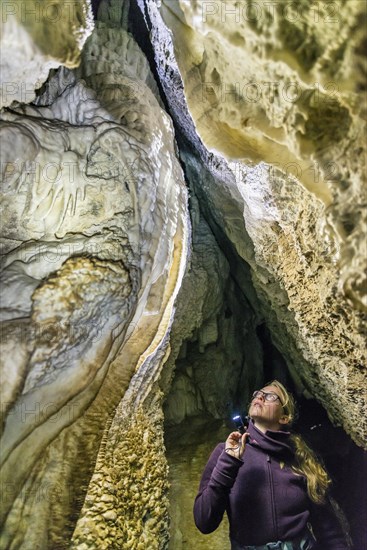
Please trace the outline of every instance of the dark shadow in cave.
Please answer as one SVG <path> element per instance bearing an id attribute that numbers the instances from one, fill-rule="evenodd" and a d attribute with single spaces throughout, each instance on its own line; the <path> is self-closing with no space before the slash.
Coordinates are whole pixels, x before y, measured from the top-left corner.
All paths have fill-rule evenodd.
<path id="1" fill-rule="evenodd" d="M 349 523 L 350 533 L 355 550 L 366 550 L 367 546 L 366 530 L 367 504 L 367 491 L 366 487 L 367 471 L 367 453 L 355 444 L 342 428 L 333 426 L 328 417 L 325 409 L 315 399 L 307 399 L 300 397 L 297 401 L 299 416 L 294 428 L 301 434 L 322 460 L 333 482 L 331 491 L 331 495 L 341 507 L 344 512 Z"/>
<path id="2" fill-rule="evenodd" d="M 273 345 L 270 332 L 265 323 L 261 323 L 256 328 L 257 335 L 263 347 L 264 352 L 263 355 L 263 368 L 264 378 L 263 383 L 265 384 L 270 381 L 276 379 L 280 381 L 283 384 L 293 393 L 295 392 L 295 387 L 292 379 L 289 374 L 286 362 L 283 356 L 275 346 Z"/>

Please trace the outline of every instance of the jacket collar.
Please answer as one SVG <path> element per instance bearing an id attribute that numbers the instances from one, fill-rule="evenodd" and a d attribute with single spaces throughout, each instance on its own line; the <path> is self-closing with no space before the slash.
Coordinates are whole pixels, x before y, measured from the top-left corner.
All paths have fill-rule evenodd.
<path id="1" fill-rule="evenodd" d="M 264 451 L 272 455 L 279 455 L 279 457 L 283 457 L 295 454 L 294 453 L 290 437 L 291 433 L 288 431 L 276 431 L 268 430 L 264 433 L 255 426 L 252 420 L 249 421 L 248 431 L 250 435 L 250 445 L 261 448 Z"/>

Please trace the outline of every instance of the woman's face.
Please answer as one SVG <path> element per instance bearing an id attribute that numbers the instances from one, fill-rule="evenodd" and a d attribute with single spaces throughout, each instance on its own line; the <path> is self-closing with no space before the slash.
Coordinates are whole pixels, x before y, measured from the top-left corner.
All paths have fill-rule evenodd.
<path id="1" fill-rule="evenodd" d="M 259 391 L 274 394 L 279 398 L 273 401 L 266 400 L 265 395 L 259 393 L 259 395 L 252 399 L 249 410 L 249 415 L 256 425 L 261 425 L 271 430 L 279 430 L 282 426 L 282 424 L 288 424 L 288 417 L 285 415 L 282 403 L 284 399 L 279 389 L 274 386 L 266 386 Z"/>

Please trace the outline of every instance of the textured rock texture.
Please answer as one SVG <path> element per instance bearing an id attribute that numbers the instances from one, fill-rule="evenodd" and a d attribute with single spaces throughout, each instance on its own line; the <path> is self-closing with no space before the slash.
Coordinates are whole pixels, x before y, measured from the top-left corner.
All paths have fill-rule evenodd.
<path id="1" fill-rule="evenodd" d="M 187 194 L 181 169 L 176 158 L 171 121 L 160 107 L 147 62 L 134 41 L 121 27 L 125 14 L 119 9 L 109 23 L 116 29 L 102 23 L 85 46 L 80 72 L 61 70 L 51 79 L 36 103 L 2 111 L 3 144 L 0 161 L 3 173 L 2 220 L 2 381 L 2 457 L 1 484 L 5 489 L 2 501 L 2 548 L 66 548 L 80 511 L 106 425 L 113 425 L 113 415 L 133 376 L 130 393 L 137 387 L 132 403 L 143 403 L 159 370 L 166 351 L 175 298 L 184 272 L 188 251 L 188 231 Z M 106 510 L 94 519 L 95 524 L 114 521 L 121 509 L 106 501 Z M 122 460 L 120 466 L 115 465 L 114 475 L 124 477 L 127 464 Z M 163 532 L 161 524 L 167 513 L 162 499 L 162 518 L 155 528 Z M 155 532 L 154 514 L 148 523 L 151 534 Z M 133 522 L 127 522 L 121 536 L 131 531 Z M 127 439 L 122 456 L 130 445 Z M 165 465 L 162 451 L 162 472 Z"/>
<path id="2" fill-rule="evenodd" d="M 94 548 L 104 550 L 115 548 L 148 548 L 157 549 L 166 547 L 168 540 L 169 517 L 168 512 L 168 471 L 163 442 L 163 420 L 161 400 L 162 392 L 155 391 L 156 396 L 134 410 L 127 399 L 119 406 L 102 445 L 81 514 L 75 530 L 70 548 L 75 548 L 80 550 Z"/>
<path id="3" fill-rule="evenodd" d="M 366 426 L 363 417 L 365 406 L 365 346 L 364 329 L 366 302 L 364 270 L 366 266 L 365 243 L 364 175 L 363 106 L 360 100 L 362 79 L 359 58 L 363 35 L 364 6 L 361 2 L 335 3 L 336 16 L 328 12 L 329 7 L 305 1 L 294 14 L 292 6 L 256 4 L 257 14 L 248 15 L 244 3 L 199 2 L 162 3 L 160 12 L 155 2 L 147 0 L 146 5 L 158 72 L 176 122 L 185 138 L 196 144 L 196 153 L 182 153 L 187 173 L 209 218 L 216 227 L 222 228 L 240 257 L 250 265 L 251 277 L 274 342 L 284 355 L 300 390 L 311 392 L 325 406 L 334 422 L 342 425 L 361 446 L 365 444 Z"/>
<path id="4" fill-rule="evenodd" d="M 52 0 L 5 0 L 1 6 L 0 35 L 1 57 L 0 67 L 1 73 L 1 90 L 0 107 L 8 106 L 15 102 L 30 103 L 36 96 L 35 90 L 41 87 L 48 77 L 50 69 L 56 68 L 63 65 L 69 68 L 76 67 L 79 63 L 81 50 L 86 39 L 93 29 L 94 24 L 89 0 L 76 1 Z"/>
<path id="5" fill-rule="evenodd" d="M 179 424 L 184 420 L 200 414 L 220 419 L 229 417 L 236 409 L 242 411 L 250 399 L 249 390 L 261 383 L 263 376 L 263 349 L 255 329 L 262 320 L 243 293 L 226 258 L 199 208 L 198 200 L 193 193 L 190 196 L 192 227 L 192 249 L 189 268 L 183 282 L 177 302 L 175 319 L 172 328 L 170 341 L 171 351 L 160 380 L 160 385 L 167 396 L 164 409 L 166 426 Z M 248 296 L 252 287 L 244 282 Z M 245 340 L 248 346 L 242 345 Z"/>

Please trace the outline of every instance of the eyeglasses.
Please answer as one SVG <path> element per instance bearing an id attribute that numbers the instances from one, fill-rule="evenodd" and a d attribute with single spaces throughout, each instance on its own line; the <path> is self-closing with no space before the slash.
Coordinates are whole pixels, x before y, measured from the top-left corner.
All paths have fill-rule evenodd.
<path id="1" fill-rule="evenodd" d="M 265 392 L 261 390 L 258 390 L 253 393 L 252 398 L 252 399 L 259 398 L 264 398 L 264 400 L 270 402 L 274 402 L 278 399 L 283 407 L 283 402 L 277 394 L 273 392 Z"/>

